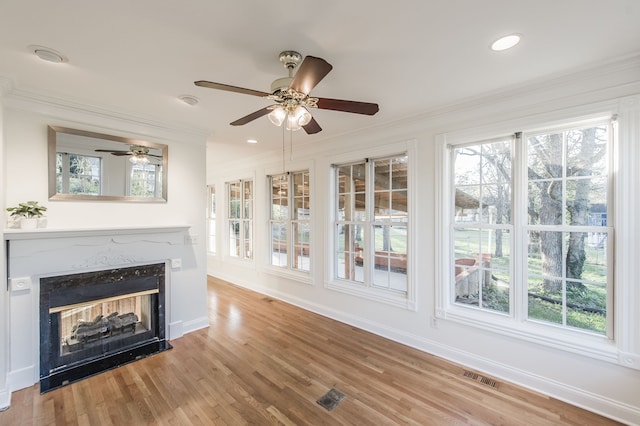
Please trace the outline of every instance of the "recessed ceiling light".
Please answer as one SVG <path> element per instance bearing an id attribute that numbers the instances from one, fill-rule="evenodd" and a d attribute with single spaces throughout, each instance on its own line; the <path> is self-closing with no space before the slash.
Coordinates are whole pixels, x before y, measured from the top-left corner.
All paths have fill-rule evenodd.
<path id="1" fill-rule="evenodd" d="M 252 144 L 256 144 L 259 142 L 255 139 L 249 139 L 248 138 L 247 143 Z"/>
<path id="2" fill-rule="evenodd" d="M 491 44 L 491 49 L 495 51 L 502 51 L 513 47 L 519 43 L 522 37 L 518 34 L 509 34 L 511 35 L 504 36 L 498 39 Z"/>
<path id="3" fill-rule="evenodd" d="M 198 104 L 200 100 L 196 97 L 191 95 L 181 95 L 177 98 L 186 104 L 190 106 L 194 106 Z"/>
<path id="4" fill-rule="evenodd" d="M 36 45 L 32 45 L 28 48 L 39 58 L 45 61 L 56 63 L 64 63 L 68 62 L 68 58 L 64 55 L 58 52 L 53 49 L 47 47 Z"/>

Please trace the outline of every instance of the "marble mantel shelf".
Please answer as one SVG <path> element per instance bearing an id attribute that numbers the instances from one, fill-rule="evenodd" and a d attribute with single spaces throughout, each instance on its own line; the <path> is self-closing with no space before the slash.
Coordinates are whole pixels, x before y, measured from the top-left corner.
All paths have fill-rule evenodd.
<path id="1" fill-rule="evenodd" d="M 187 230 L 192 226 L 188 225 L 150 225 L 152 226 L 100 227 L 68 228 L 41 228 L 24 230 L 22 229 L 5 229 L 3 232 L 3 237 L 5 241 L 14 240 L 48 239 L 53 238 L 84 237 L 91 236 L 122 235 L 161 233 L 178 232 Z"/>

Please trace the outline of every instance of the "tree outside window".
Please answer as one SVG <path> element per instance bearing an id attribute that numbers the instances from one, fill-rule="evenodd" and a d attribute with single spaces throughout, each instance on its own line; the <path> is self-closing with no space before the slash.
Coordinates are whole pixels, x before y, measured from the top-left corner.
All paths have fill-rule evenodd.
<path id="1" fill-rule="evenodd" d="M 514 314 L 512 303 L 522 304 L 527 319 L 606 335 L 611 314 L 607 311 L 610 283 L 611 232 L 609 196 L 610 180 L 609 166 L 610 140 L 610 124 L 596 123 L 592 125 L 522 135 L 518 133 L 516 137 L 451 147 L 454 201 L 452 221 L 453 299 L 457 305 L 508 314 Z M 521 186 L 513 182 L 514 170 L 523 169 Z M 512 278 L 517 264 L 523 272 L 521 280 Z M 514 247 L 515 235 L 523 242 L 522 247 Z M 515 290 L 524 297 L 517 300 L 512 297 Z M 513 210 L 523 212 L 523 217 L 514 217 Z"/>
<path id="2" fill-rule="evenodd" d="M 56 192 L 61 193 L 99 195 L 101 194 L 101 169 L 102 163 L 100 157 L 96 157 L 77 154 L 58 152 L 56 156 Z"/>

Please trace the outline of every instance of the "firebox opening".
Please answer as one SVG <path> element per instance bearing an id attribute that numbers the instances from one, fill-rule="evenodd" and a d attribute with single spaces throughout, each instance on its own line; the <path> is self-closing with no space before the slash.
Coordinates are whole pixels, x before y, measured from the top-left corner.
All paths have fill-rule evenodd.
<path id="1" fill-rule="evenodd" d="M 165 338 L 165 317 L 164 308 L 165 286 L 164 263 L 45 278 L 41 279 L 40 310 L 41 339 L 40 370 L 40 391 L 44 392 L 121 365 L 172 348 Z"/>

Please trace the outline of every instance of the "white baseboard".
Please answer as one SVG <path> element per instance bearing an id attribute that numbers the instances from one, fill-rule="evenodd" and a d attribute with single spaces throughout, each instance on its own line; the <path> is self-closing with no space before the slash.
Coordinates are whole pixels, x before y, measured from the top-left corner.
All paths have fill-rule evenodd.
<path id="1" fill-rule="evenodd" d="M 184 321 L 183 328 L 184 333 L 188 333 L 205 328 L 209 327 L 209 321 L 207 316 L 188 321 Z"/>
<path id="2" fill-rule="evenodd" d="M 10 407 L 11 397 L 11 393 L 8 388 L 4 388 L 6 389 L 0 389 L 0 411 L 4 411 Z"/>
<path id="3" fill-rule="evenodd" d="M 36 383 L 38 381 L 36 371 L 36 365 L 32 365 L 21 369 L 13 371 L 10 371 L 7 377 L 7 384 L 10 391 L 11 392 L 29 387 Z"/>

